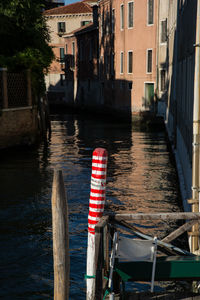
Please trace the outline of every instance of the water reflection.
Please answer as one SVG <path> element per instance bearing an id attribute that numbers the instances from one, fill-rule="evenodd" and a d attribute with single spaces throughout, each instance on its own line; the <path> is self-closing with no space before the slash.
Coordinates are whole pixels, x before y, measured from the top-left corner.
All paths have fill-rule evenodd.
<path id="1" fill-rule="evenodd" d="M 0 298 L 7 299 L 49 299 L 53 297 L 53 272 L 52 249 L 51 210 L 51 187 L 54 167 L 62 169 L 66 188 L 69 208 L 70 251 L 71 259 L 71 278 L 70 299 L 85 299 L 85 284 L 84 280 L 86 255 L 88 203 L 89 199 L 92 151 L 98 147 L 105 147 L 108 151 L 107 201 L 106 210 L 111 211 L 115 210 L 123 212 L 133 210 L 137 212 L 176 211 L 180 209 L 178 204 L 179 194 L 177 188 L 177 179 L 175 170 L 170 158 L 165 139 L 165 134 L 162 130 L 143 131 L 137 128 L 111 121 L 91 116 L 86 117 L 73 115 L 52 115 L 52 136 L 48 146 L 42 145 L 36 149 L 15 151 L 15 155 L 11 152 L 6 152 L 0 162 L 1 197 L 0 213 L 3 226 L 0 230 L 1 238 L 1 256 L 2 260 L 0 277 L 1 283 Z M 148 234 L 154 230 L 162 237 L 169 229 L 169 224 L 158 230 L 158 224 L 143 223 L 143 227 L 151 226 L 145 230 Z"/>

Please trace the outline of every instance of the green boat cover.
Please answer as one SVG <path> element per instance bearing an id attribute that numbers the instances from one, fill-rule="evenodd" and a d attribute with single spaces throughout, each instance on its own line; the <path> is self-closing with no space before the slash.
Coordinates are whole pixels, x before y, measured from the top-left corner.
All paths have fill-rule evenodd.
<path id="1" fill-rule="evenodd" d="M 176 280 L 193 280 L 200 279 L 200 256 L 167 256 L 157 258 L 156 265 L 155 276 L 155 280 L 159 281 Z M 124 262 L 116 260 L 115 263 L 115 272 L 117 272 L 124 282 L 129 281 L 150 281 L 152 272 L 152 262 L 143 261 L 129 262 Z"/>

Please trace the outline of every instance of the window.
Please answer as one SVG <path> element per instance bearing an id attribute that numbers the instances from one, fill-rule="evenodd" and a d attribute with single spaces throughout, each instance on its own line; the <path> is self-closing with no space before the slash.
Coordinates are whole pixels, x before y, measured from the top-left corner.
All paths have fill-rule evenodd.
<path id="1" fill-rule="evenodd" d="M 154 0 L 148 0 L 148 23 L 147 21 L 148 25 L 152 25 L 154 22 Z"/>
<path id="2" fill-rule="evenodd" d="M 64 48 L 60 48 L 60 62 L 63 63 L 64 61 L 65 56 L 64 52 Z"/>
<path id="3" fill-rule="evenodd" d="M 72 68 L 76 67 L 75 66 L 75 42 L 72 42 Z"/>
<path id="4" fill-rule="evenodd" d="M 128 73 L 133 73 L 133 51 L 128 51 Z"/>
<path id="5" fill-rule="evenodd" d="M 58 22 L 58 33 L 65 33 L 65 22 Z"/>
<path id="6" fill-rule="evenodd" d="M 152 73 L 152 50 L 150 49 L 148 50 L 147 51 L 147 73 Z"/>
<path id="7" fill-rule="evenodd" d="M 120 28 L 123 29 L 124 29 L 124 5 L 121 5 L 120 8 Z"/>
<path id="8" fill-rule="evenodd" d="M 166 19 L 162 21 L 161 22 L 161 43 L 165 43 L 167 40 L 167 19 Z"/>
<path id="9" fill-rule="evenodd" d="M 112 9 L 112 21 L 111 28 L 113 34 L 115 31 L 115 11 L 116 10 Z"/>
<path id="10" fill-rule="evenodd" d="M 90 21 L 81 21 L 81 26 L 84 26 L 92 22 Z"/>
<path id="11" fill-rule="evenodd" d="M 122 51 L 120 54 L 120 73 L 123 74 L 124 70 L 123 68 L 124 64 L 124 54 Z"/>
<path id="12" fill-rule="evenodd" d="M 165 86 L 166 82 L 165 81 L 166 71 L 165 70 L 161 70 L 160 75 L 160 89 L 162 92 L 165 91 L 166 87 Z"/>
<path id="13" fill-rule="evenodd" d="M 133 2 L 129 2 L 128 5 L 128 28 L 132 28 L 133 26 L 133 19 L 134 7 L 134 3 Z"/>

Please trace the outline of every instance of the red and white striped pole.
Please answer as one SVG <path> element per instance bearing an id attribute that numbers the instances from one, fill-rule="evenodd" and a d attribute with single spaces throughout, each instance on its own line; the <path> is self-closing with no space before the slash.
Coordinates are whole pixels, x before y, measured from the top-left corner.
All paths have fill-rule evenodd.
<path id="1" fill-rule="evenodd" d="M 106 150 L 102 148 L 96 148 L 93 153 L 92 162 L 92 166 L 91 185 L 89 206 L 88 225 L 88 237 L 87 260 L 87 273 L 86 277 L 87 281 L 87 300 L 95 300 L 95 275 L 96 271 L 95 260 L 95 226 L 98 222 L 103 214 L 105 201 L 106 183 L 106 179 L 107 165 L 108 155 Z"/>

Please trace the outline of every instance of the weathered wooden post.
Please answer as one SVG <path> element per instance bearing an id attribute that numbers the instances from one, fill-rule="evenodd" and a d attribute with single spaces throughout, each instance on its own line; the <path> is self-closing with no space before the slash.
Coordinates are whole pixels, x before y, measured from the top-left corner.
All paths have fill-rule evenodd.
<path id="1" fill-rule="evenodd" d="M 27 79 L 27 102 L 28 106 L 31 106 L 32 104 L 32 100 L 31 85 L 31 71 L 29 68 L 26 73 Z"/>
<path id="2" fill-rule="evenodd" d="M 53 238 L 53 249 L 54 271 L 54 300 L 65 300 L 69 299 L 69 276 L 70 270 L 69 247 L 68 219 L 68 208 L 63 179 L 62 172 L 61 170 L 54 170 L 53 186 L 52 191 L 52 216 Z"/>
<path id="3" fill-rule="evenodd" d="M 98 222 L 103 214 L 105 201 L 106 182 L 107 162 L 108 155 L 106 150 L 102 148 L 98 148 L 93 151 L 92 165 L 91 186 L 89 206 L 88 225 L 88 237 L 87 260 L 87 271 L 86 275 L 87 285 L 87 300 L 95 300 L 95 276 L 96 272 L 95 257 L 95 226 Z"/>
<path id="4" fill-rule="evenodd" d="M 0 68 L 0 72 L 2 72 L 2 83 L 3 87 L 2 85 L 3 93 L 3 108 L 8 108 L 8 96 L 7 81 L 7 68 Z"/>

